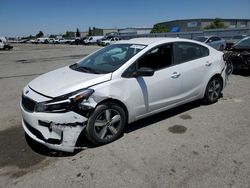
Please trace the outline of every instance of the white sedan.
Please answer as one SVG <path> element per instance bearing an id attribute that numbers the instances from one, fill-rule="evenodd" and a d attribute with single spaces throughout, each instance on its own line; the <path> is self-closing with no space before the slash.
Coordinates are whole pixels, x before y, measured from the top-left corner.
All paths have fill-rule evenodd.
<path id="1" fill-rule="evenodd" d="M 194 40 L 205 43 L 210 46 L 220 51 L 223 51 L 225 49 L 226 45 L 226 41 L 223 39 L 219 37 L 215 36 L 202 36 L 200 37 L 196 37 Z"/>
<path id="2" fill-rule="evenodd" d="M 105 46 L 116 43 L 116 42 L 120 40 L 120 38 L 118 37 L 112 37 L 114 38 L 110 38 L 102 41 L 100 43 L 101 46 Z"/>
<path id="3" fill-rule="evenodd" d="M 115 44 L 106 47 L 82 59 L 75 64 L 58 69 L 45 74 L 38 77 L 29 83 L 23 90 L 21 103 L 22 119 L 22 124 L 26 134 L 34 140 L 45 145 L 50 148 L 69 152 L 73 152 L 77 141 L 83 131 L 88 139 L 97 145 L 106 144 L 115 140 L 122 135 L 124 127 L 127 124 L 151 115 L 195 100 L 202 99 L 208 104 L 215 103 L 221 95 L 221 93 L 226 84 L 226 64 L 223 58 L 223 53 L 205 44 L 191 40 L 174 38 L 140 38 L 124 41 L 120 41 Z"/>

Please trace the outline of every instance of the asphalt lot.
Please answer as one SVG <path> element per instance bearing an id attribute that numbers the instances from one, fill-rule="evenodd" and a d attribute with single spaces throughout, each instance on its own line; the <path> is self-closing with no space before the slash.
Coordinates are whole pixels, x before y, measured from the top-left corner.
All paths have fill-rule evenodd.
<path id="1" fill-rule="evenodd" d="M 13 51 L 0 51 L 0 112 L 0 187 L 55 187 L 143 187 L 219 187 L 250 187 L 250 76 L 232 75 L 229 83 L 223 93 L 223 97 L 215 104 L 207 106 L 203 105 L 199 102 L 194 102 L 150 117 L 127 126 L 123 137 L 113 143 L 99 147 L 95 147 L 87 143 L 86 149 L 82 150 L 71 156 L 58 152 L 52 152 L 28 140 L 28 145 L 21 127 L 19 104 L 22 88 L 30 81 L 39 75 L 59 67 L 71 64 L 98 48 L 94 46 L 38 45 L 14 45 Z"/>

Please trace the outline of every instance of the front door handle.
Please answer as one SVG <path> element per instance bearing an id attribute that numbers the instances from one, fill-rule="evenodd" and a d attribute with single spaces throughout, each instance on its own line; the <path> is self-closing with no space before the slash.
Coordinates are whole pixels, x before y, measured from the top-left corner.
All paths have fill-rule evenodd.
<path id="1" fill-rule="evenodd" d="M 177 78 L 182 74 L 180 73 L 174 72 L 171 77 L 172 78 Z"/>

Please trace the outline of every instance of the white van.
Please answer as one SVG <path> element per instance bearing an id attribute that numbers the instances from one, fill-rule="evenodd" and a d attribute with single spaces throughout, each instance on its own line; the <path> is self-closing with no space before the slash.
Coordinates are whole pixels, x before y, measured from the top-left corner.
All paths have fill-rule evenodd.
<path id="1" fill-rule="evenodd" d="M 5 49 L 9 50 L 13 48 L 13 47 L 9 45 L 8 40 L 7 41 L 6 37 L 0 37 L 0 49 L 4 49 L 5 51 Z"/>
<path id="2" fill-rule="evenodd" d="M 105 36 L 91 36 L 87 37 L 84 41 L 84 44 L 87 45 L 92 44 L 96 44 L 97 42 L 97 40 L 101 39 Z"/>

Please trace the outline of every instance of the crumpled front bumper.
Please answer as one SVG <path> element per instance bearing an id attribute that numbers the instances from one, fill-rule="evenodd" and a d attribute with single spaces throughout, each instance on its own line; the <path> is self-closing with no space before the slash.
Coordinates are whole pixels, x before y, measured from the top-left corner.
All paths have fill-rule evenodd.
<path id="1" fill-rule="evenodd" d="M 72 111 L 63 113 L 49 113 L 27 112 L 20 104 L 22 115 L 22 125 L 25 131 L 28 135 L 30 137 L 34 140 L 52 149 L 69 152 L 73 152 L 75 148 L 76 143 L 80 134 L 85 127 L 88 119 Z"/>

